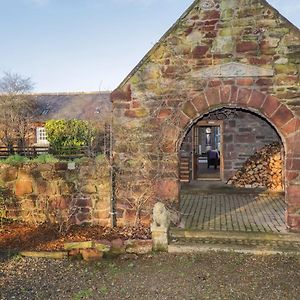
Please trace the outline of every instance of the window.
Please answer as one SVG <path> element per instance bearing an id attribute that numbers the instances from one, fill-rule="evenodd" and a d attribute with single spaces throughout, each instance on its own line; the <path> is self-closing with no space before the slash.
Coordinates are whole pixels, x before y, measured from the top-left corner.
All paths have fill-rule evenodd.
<path id="1" fill-rule="evenodd" d="M 48 144 L 46 133 L 46 131 L 44 127 L 37 127 L 36 130 L 37 144 Z"/>

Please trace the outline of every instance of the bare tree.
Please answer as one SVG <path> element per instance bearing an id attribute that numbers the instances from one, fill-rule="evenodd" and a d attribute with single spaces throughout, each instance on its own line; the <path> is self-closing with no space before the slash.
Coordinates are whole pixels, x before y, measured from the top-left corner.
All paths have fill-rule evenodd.
<path id="1" fill-rule="evenodd" d="M 0 80 L 0 120 L 1 132 L 0 139 L 10 152 L 12 151 L 14 145 L 24 148 L 26 145 L 26 140 L 29 134 L 31 122 L 32 122 L 36 105 L 36 102 L 30 94 L 33 89 L 33 84 L 30 78 L 23 78 L 20 74 L 16 73 L 4 72 L 3 76 Z"/>

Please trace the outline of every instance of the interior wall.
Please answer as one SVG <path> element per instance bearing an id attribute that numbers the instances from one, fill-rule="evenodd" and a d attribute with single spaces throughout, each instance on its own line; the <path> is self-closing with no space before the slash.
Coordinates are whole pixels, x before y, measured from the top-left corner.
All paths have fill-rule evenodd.
<path id="1" fill-rule="evenodd" d="M 235 119 L 229 120 L 224 120 L 223 154 L 224 156 L 224 179 L 227 180 L 238 170 L 249 157 L 264 146 L 274 142 L 280 142 L 281 140 L 274 128 L 267 122 L 259 116 L 249 112 L 243 111 L 239 111 Z"/>

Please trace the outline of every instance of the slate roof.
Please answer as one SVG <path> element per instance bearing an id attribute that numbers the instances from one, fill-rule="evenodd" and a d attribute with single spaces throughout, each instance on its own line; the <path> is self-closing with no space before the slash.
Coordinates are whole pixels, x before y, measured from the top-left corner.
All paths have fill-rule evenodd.
<path id="1" fill-rule="evenodd" d="M 109 119 L 111 114 L 112 106 L 110 99 L 110 92 L 96 92 L 94 93 L 60 93 L 54 94 L 50 93 L 40 94 L 33 94 L 32 96 L 36 99 L 38 107 L 36 113 L 36 121 L 40 121 L 43 122 L 52 119 L 63 119 L 67 120 L 71 119 L 92 120 L 97 120 L 104 121 Z"/>

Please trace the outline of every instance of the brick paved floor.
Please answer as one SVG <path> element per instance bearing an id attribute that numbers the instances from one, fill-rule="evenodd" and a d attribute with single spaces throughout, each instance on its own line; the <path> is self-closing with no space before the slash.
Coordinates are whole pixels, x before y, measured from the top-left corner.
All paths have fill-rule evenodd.
<path id="1" fill-rule="evenodd" d="M 184 192 L 181 196 L 180 207 L 182 218 L 182 223 L 186 229 L 212 230 L 215 231 L 231 231 L 254 232 L 286 232 L 284 215 L 285 207 L 284 197 L 282 194 L 250 193 L 240 194 L 236 193 L 212 194 L 206 193 Z"/>

